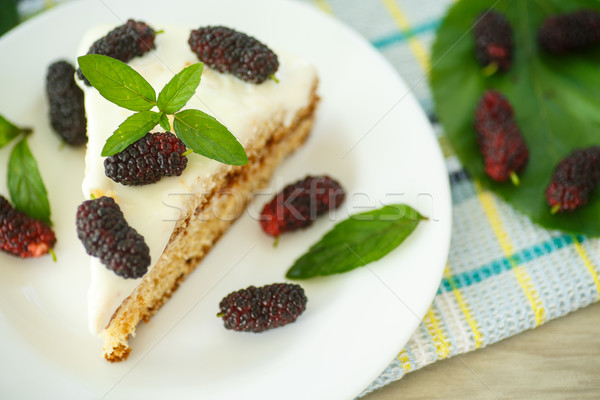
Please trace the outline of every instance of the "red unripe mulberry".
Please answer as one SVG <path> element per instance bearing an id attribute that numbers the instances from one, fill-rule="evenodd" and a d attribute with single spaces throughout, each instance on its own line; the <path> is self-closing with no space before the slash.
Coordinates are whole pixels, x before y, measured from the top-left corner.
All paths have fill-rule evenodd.
<path id="1" fill-rule="evenodd" d="M 56 242 L 55 234 L 50 227 L 43 222 L 32 218 L 28 216 L 24 213 L 13 208 L 5 197 L 0 196 L 0 250 L 18 257 L 24 258 L 39 257 L 50 252 Z"/>
<path id="2" fill-rule="evenodd" d="M 587 203 L 591 192 L 597 187 L 600 182 L 600 147 L 593 146 L 588 148 L 575 150 L 571 154 L 560 161 L 554 171 L 551 182 L 546 191 L 546 199 L 549 206 L 552 207 L 552 212 L 566 212 L 575 210 Z"/>
<path id="3" fill-rule="evenodd" d="M 309 177 L 287 186 L 268 203 L 263 208 L 260 219 L 262 230 L 269 235 L 276 237 L 283 233 L 304 228 L 312 224 L 319 216 L 340 206 L 345 198 L 345 191 L 338 182 L 327 176 Z"/>
<path id="4" fill-rule="evenodd" d="M 528 161 L 529 151 L 519 128 L 515 120 L 513 109 L 508 100 L 497 91 L 487 90 L 484 94 L 477 107 L 475 114 L 475 129 L 477 133 L 477 140 L 481 154 L 483 155 L 486 174 L 495 181 L 502 182 L 509 180 L 518 183 L 517 174 L 523 171 Z"/>

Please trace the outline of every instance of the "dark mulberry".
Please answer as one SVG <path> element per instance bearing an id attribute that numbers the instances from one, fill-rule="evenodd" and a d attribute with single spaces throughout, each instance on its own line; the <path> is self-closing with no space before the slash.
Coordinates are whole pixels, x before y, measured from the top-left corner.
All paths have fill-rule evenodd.
<path id="1" fill-rule="evenodd" d="M 223 73 L 230 73 L 245 81 L 260 84 L 274 75 L 279 66 L 277 55 L 265 45 L 254 38 L 245 34 L 223 26 L 207 26 L 192 31 L 188 41 L 191 49 L 198 57 L 202 61 L 212 68 Z"/>
<path id="2" fill-rule="evenodd" d="M 155 39 L 155 31 L 144 22 L 129 19 L 125 24 L 118 27 L 111 31 L 105 36 L 93 43 L 87 54 L 96 54 L 105 55 L 116 59 L 126 63 L 135 57 L 141 56 L 155 47 L 154 41 Z M 91 86 L 89 82 L 84 76 L 80 69 L 77 70 L 78 77 L 84 81 L 87 86 Z"/>
<path id="3" fill-rule="evenodd" d="M 483 67 L 494 65 L 501 71 L 507 71 L 511 67 L 513 52 L 513 35 L 511 25 L 504 15 L 493 11 L 488 11 L 479 17 L 474 27 L 475 45 L 475 54 L 478 61 Z"/>
<path id="4" fill-rule="evenodd" d="M 307 302 L 307 298 L 302 287 L 296 284 L 282 283 L 276 283 L 257 288 L 253 286 L 230 293 L 220 303 L 220 312 L 216 315 L 222 318 L 226 329 L 239 331 L 262 332 L 266 330 L 279 327 L 295 321 L 305 310 Z"/>
<path id="5" fill-rule="evenodd" d="M 588 148 L 576 150 L 568 156 L 560 161 L 554 171 L 551 182 L 546 191 L 546 199 L 548 204 L 552 209 L 552 213 L 572 211 L 584 205 L 588 202 L 589 195 L 600 182 L 600 147 L 593 146 Z"/>
<path id="6" fill-rule="evenodd" d="M 48 68 L 46 79 L 46 90 L 49 103 L 49 111 L 51 124 L 54 129 L 62 138 L 66 143 L 76 146 L 86 144 L 88 139 L 86 130 L 87 122 L 85 113 L 84 98 L 84 94 L 80 87 L 76 84 L 74 75 L 76 70 L 70 63 L 61 60 L 51 64 Z"/>
<path id="7" fill-rule="evenodd" d="M 186 151 L 186 147 L 181 140 L 168 131 L 164 133 L 149 133 L 120 152 L 105 159 L 104 163 L 106 175 L 116 182 L 129 186 L 150 184 L 158 181 L 164 176 L 180 176 L 187 165 L 187 157 L 181 155 Z"/>
<path id="8" fill-rule="evenodd" d="M 5 197 L 0 196 L 0 250 L 22 258 L 39 257 L 50 252 L 56 242 L 55 234 L 50 227 L 43 222 L 29 217 L 24 213 L 13 208 Z"/>
<path id="9" fill-rule="evenodd" d="M 134 229 L 128 225 L 120 208 L 111 197 L 101 197 L 96 199 L 86 201 L 78 207 L 76 215 L 76 225 L 78 237 L 82 242 L 88 254 L 99 258 L 102 263 L 116 274 L 124 278 L 140 278 L 146 273 L 151 260 L 148 246 L 141 235 Z"/>
<path id="10" fill-rule="evenodd" d="M 327 176 L 309 177 L 287 186 L 263 207 L 260 219 L 262 230 L 269 235 L 276 237 L 283 233 L 304 228 L 312 224 L 318 216 L 338 208 L 343 202 L 345 198 L 345 191 L 338 182 Z"/>
<path id="11" fill-rule="evenodd" d="M 484 158 L 485 171 L 494 181 L 503 182 L 511 179 L 513 183 L 518 184 L 517 174 L 523 171 L 528 161 L 529 151 L 519 128 L 515 120 L 513 109 L 508 100 L 497 91 L 487 90 L 478 104 L 475 114 L 475 129 L 477 133 L 477 140 L 480 151 Z"/>
<path id="12" fill-rule="evenodd" d="M 538 32 L 538 42 L 541 48 L 551 53 L 560 54 L 568 52 L 581 51 L 600 44 L 600 13 L 593 10 L 581 10 L 572 13 L 556 15 L 547 18 Z"/>

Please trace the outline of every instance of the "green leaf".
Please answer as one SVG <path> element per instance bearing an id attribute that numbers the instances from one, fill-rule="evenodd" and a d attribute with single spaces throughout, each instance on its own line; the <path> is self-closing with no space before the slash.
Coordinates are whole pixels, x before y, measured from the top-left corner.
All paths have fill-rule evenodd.
<path id="1" fill-rule="evenodd" d="M 27 143 L 26 138 L 22 138 L 13 149 L 9 158 L 8 171 L 8 187 L 11 199 L 17 209 L 25 213 L 32 218 L 51 224 L 50 215 L 51 215 L 47 192 L 38 169 L 37 163 L 32 154 Z"/>
<path id="2" fill-rule="evenodd" d="M 2 0 L 0 3 L 0 36 L 18 24 L 19 20 L 17 9 L 17 0 Z"/>
<path id="3" fill-rule="evenodd" d="M 4 147 L 5 145 L 9 143 L 23 132 L 24 130 L 16 126 L 10 122 L 0 115 L 0 148 Z"/>
<path id="4" fill-rule="evenodd" d="M 185 110 L 178 113 L 174 114 L 174 129 L 176 134 L 184 143 L 189 148 L 195 152 L 209 158 L 226 164 L 235 165 L 245 165 L 248 161 L 247 156 L 243 147 L 229 130 L 214 118 L 198 110 Z"/>
<path id="5" fill-rule="evenodd" d="M 107 56 L 94 54 L 78 57 L 79 66 L 85 76 L 104 98 L 124 108 L 134 111 L 148 111 L 156 105 L 156 93 L 152 87 L 139 73 L 123 62 Z"/>
<path id="6" fill-rule="evenodd" d="M 414 231 L 420 221 L 425 218 L 409 206 L 398 204 L 385 206 L 379 209 L 355 215 L 339 223 L 318 242 L 311 247 L 308 252 L 299 258 L 287 272 L 286 277 L 292 279 L 303 279 L 346 272 L 380 259 L 397 247 Z"/>
<path id="7" fill-rule="evenodd" d="M 200 82 L 203 68 L 203 63 L 197 63 L 189 66 L 184 69 L 177 74 L 167 83 L 158 96 L 157 105 L 159 109 L 166 114 L 172 114 L 180 110 L 189 100 L 194 94 Z"/>
<path id="8" fill-rule="evenodd" d="M 127 118 L 107 140 L 102 151 L 102 156 L 107 157 L 120 152 L 130 145 L 144 136 L 159 123 L 160 114 L 152 111 L 143 111 L 134 114 Z"/>
<path id="9" fill-rule="evenodd" d="M 537 45 L 537 31 L 546 16 L 586 8 L 600 9 L 598 0 L 556 0 L 516 1 L 474 0 L 455 2 L 438 31 L 437 38 L 432 50 L 431 85 L 438 115 L 448 137 L 461 162 L 473 177 L 502 197 L 516 209 L 526 214 L 535 222 L 545 227 L 600 237 L 600 190 L 595 191 L 587 205 L 572 213 L 552 215 L 546 202 L 544 192 L 559 161 L 575 149 L 600 144 L 600 75 L 597 70 L 600 63 L 600 48 L 577 54 L 555 56 L 544 53 Z M 504 93 L 513 105 L 517 122 L 530 148 L 530 159 L 525 171 L 519 176 L 520 184 L 517 188 L 510 183 L 500 184 L 491 181 L 484 173 L 483 162 L 478 150 L 473 127 L 473 114 L 480 97 L 487 88 L 494 88 Z M 472 26 L 478 15 L 492 6 L 507 17 L 513 27 L 515 48 L 512 68 L 506 73 L 497 73 L 487 78 L 475 59 Z"/>
<path id="10" fill-rule="evenodd" d="M 161 113 L 159 122 L 161 127 L 166 131 L 171 131 L 171 126 L 168 118 L 167 115 Z"/>

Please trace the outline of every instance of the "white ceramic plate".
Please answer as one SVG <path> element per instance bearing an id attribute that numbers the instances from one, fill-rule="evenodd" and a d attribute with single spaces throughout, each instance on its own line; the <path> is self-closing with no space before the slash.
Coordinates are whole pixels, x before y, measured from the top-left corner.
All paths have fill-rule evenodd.
<path id="1" fill-rule="evenodd" d="M 20 125 L 33 127 L 36 133 L 29 139 L 49 192 L 58 243 L 56 264 L 48 257 L 37 260 L 22 260 L 0 253 L 0 397 L 103 399 L 124 398 L 285 399 L 351 399 L 369 385 L 404 346 L 431 302 L 440 281 L 450 242 L 451 213 L 449 187 L 444 162 L 430 125 L 406 84 L 367 42 L 335 20 L 303 4 L 280 0 L 242 0 L 148 1 L 92 0 L 72 3 L 42 14 L 1 38 L 0 113 Z M 307 230 L 282 237 L 276 249 L 254 219 L 268 196 L 260 196 L 151 322 L 138 327 L 138 336 L 130 341 L 133 351 L 126 363 L 108 364 L 101 356 L 101 341 L 87 333 L 86 296 L 88 281 L 87 257 L 75 236 L 74 210 L 82 200 L 83 149 L 64 148 L 49 127 L 44 89 L 45 71 L 50 62 L 62 58 L 75 61 L 78 42 L 87 28 L 98 23 L 120 24 L 129 17 L 145 20 L 159 30 L 162 23 L 178 23 L 194 28 L 207 24 L 225 24 L 254 35 L 274 47 L 286 49 L 311 61 L 319 68 L 321 102 L 315 127 L 309 142 L 281 166 L 271 184 L 274 190 L 309 174 L 327 173 L 341 180 L 349 197 L 335 219 L 390 203 L 407 202 L 429 217 L 404 244 L 380 261 L 346 274 L 303 281 L 309 300 L 307 311 L 294 324 L 258 335 L 226 331 L 216 315 L 221 297 L 238 288 L 281 281 L 292 262 L 336 223 L 326 217 Z M 0 193 L 8 195 L 5 179 L 10 145 L 0 151 Z"/>

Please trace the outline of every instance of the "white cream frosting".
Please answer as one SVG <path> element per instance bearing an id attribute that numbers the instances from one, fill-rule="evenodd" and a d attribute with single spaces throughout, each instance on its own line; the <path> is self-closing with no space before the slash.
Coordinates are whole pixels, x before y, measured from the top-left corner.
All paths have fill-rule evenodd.
<path id="1" fill-rule="evenodd" d="M 168 242 L 186 198 L 193 193 L 209 192 L 214 184 L 211 178 L 222 164 L 194 153 L 188 156 L 188 165 L 181 176 L 163 178 L 157 184 L 129 187 L 118 184 L 106 177 L 101 152 L 106 140 L 114 131 L 132 112 L 117 106 L 100 96 L 96 90 L 81 84 L 84 89 L 89 141 L 87 147 L 85 176 L 82 187 L 85 198 L 89 198 L 92 193 L 108 194 L 116 199 L 129 224 L 143 236 L 150 249 L 151 268 L 160 257 Z M 244 82 L 230 75 L 221 74 L 205 66 L 200 85 L 195 94 L 184 108 L 199 109 L 215 117 L 231 131 L 243 146 L 256 132 L 256 127 L 264 121 L 289 125 L 298 110 L 308 105 L 310 94 L 316 71 L 309 63 L 277 50 L 280 65 L 276 75 L 280 83 L 270 80 L 258 85 Z M 164 86 L 175 74 L 188 65 L 198 62 L 196 55 L 191 51 L 187 42 L 191 28 L 153 25 L 155 29 L 165 30 L 156 37 L 156 50 L 130 61 L 129 65 L 141 74 L 153 87 L 158 94 Z M 118 307 L 132 292 L 142 279 L 124 279 L 106 268 L 96 257 L 91 257 L 91 284 L 88 295 L 89 329 L 95 335 L 105 328 Z M 114 27 L 108 26 L 98 26 L 89 30 L 83 38 L 79 50 L 79 54 L 86 54 L 91 44 Z M 159 125 L 152 131 L 161 131 Z"/>

